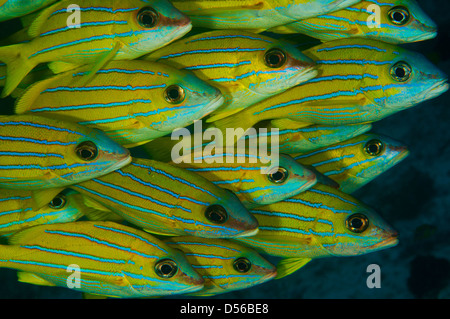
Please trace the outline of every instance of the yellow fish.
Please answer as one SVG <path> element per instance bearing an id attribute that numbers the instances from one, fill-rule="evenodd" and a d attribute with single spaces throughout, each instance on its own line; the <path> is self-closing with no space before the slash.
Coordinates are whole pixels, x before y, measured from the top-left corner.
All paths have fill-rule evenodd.
<path id="1" fill-rule="evenodd" d="M 292 157 L 300 163 L 306 165 L 310 165 L 326 176 L 337 182 L 340 190 L 346 193 L 351 193 L 362 187 L 407 157 L 409 154 L 407 147 L 401 143 L 390 138 L 379 134 L 370 133 L 368 134 L 363 134 L 357 137 L 310 152 L 299 154 L 292 154 Z"/>
<path id="2" fill-rule="evenodd" d="M 149 232 L 161 235 L 190 235 L 209 238 L 224 238 L 244 236 L 251 236 L 258 231 L 256 219 L 252 216 L 233 193 L 213 184 L 206 179 L 194 173 L 170 164 L 149 160 L 134 158 L 132 163 L 109 174 L 70 186 L 73 189 L 86 196 L 85 203 L 88 207 L 97 208 L 98 203 L 120 216 L 129 222 Z"/>
<path id="3" fill-rule="evenodd" d="M 88 65 L 66 72 L 36 83 L 27 89 L 16 102 L 16 114 L 34 114 L 76 123 L 101 130 L 113 140 L 127 147 L 133 147 L 170 133 L 177 128 L 187 126 L 218 108 L 224 102 L 220 90 L 208 84 L 189 73 L 164 64 L 147 61 L 134 60 L 132 61 L 111 61 L 97 71 L 89 83 L 85 85 L 85 78 L 93 66 Z"/>
<path id="4" fill-rule="evenodd" d="M 45 7 L 56 1 L 57 0 L 0 0 L 0 22 L 26 15 L 30 13 Z"/>
<path id="5" fill-rule="evenodd" d="M 198 296 L 209 296 L 247 288 L 264 283 L 272 279 L 276 276 L 276 267 L 261 256 L 254 250 L 229 240 L 221 239 L 213 239 L 201 238 L 193 236 L 183 236 L 181 237 L 174 237 L 164 240 L 165 244 L 172 248 L 181 250 L 185 255 L 188 261 L 197 272 L 201 275 L 204 280 L 204 288 L 195 292 L 189 293 L 189 295 Z"/>
<path id="6" fill-rule="evenodd" d="M 173 4 L 183 12 L 190 16 L 194 26 L 216 29 L 256 29 L 256 31 L 262 31 L 272 27 L 312 17 L 329 12 L 341 9 L 359 2 L 361 0 L 230 0 L 172 0 Z"/>
<path id="7" fill-rule="evenodd" d="M 221 90 L 225 100 L 222 106 L 214 112 L 212 117 L 207 122 L 233 114 L 259 101 L 282 92 L 316 76 L 315 63 L 292 45 L 282 41 L 269 37 L 239 30 L 216 30 L 195 35 L 181 39 L 165 47 L 143 57 L 143 59 L 155 61 L 193 72 L 196 76 Z"/>
<path id="8" fill-rule="evenodd" d="M 126 165 L 131 162 L 130 152 L 106 136 L 103 132 L 76 124 L 34 115 L 13 115 L 9 116 L 0 116 L 0 188 L 34 190 L 63 187 L 74 184 L 109 173 Z"/>
<path id="9" fill-rule="evenodd" d="M 296 162 L 289 155 L 277 154 L 277 157 L 254 154 L 251 151 L 239 150 L 237 152 L 208 155 L 197 152 L 192 154 L 175 159 L 172 164 L 202 176 L 216 185 L 229 190 L 235 193 L 244 206 L 248 208 L 263 205 L 271 204 L 295 195 L 308 189 L 317 183 L 317 179 L 316 174 L 304 166 Z"/>
<path id="10" fill-rule="evenodd" d="M 28 29 L 28 33 L 33 40 L 29 42 L 6 46 L 0 48 L 0 61 L 7 63 L 7 75 L 6 84 L 2 93 L 3 97 L 9 95 L 29 72 L 38 64 L 49 62 L 60 62 L 78 65 L 83 64 L 94 63 L 93 73 L 111 59 L 118 60 L 126 60 L 133 59 L 157 49 L 182 36 L 190 30 L 191 26 L 189 18 L 177 10 L 166 0 L 127 0 L 123 1 L 113 0 L 103 1 L 79 0 L 74 7 L 72 0 L 63 0 L 56 3 L 40 12 Z M 72 19 L 72 14 L 79 14 L 80 20 Z M 63 68 L 59 63 L 55 70 Z"/>
<path id="11" fill-rule="evenodd" d="M 1 204 L 0 213 L 0 236 L 9 235 L 20 230 L 36 225 L 47 224 L 72 222 L 77 220 L 84 216 L 81 194 L 68 189 L 58 194 L 48 203 L 42 207 L 38 207 L 39 204 L 34 201 L 33 195 L 33 191 L 9 190 L 4 189 L 0 191 L 0 200 Z"/>
<path id="12" fill-rule="evenodd" d="M 301 33 L 326 41 L 342 38 L 351 37 L 364 37 L 391 43 L 405 43 L 428 40 L 437 36 L 437 26 L 426 14 L 415 0 L 385 0 L 381 3 L 376 0 L 364 0 L 356 4 L 341 10 L 288 24 L 283 26 L 276 27 L 268 31 L 278 33 Z"/>
<path id="13" fill-rule="evenodd" d="M 8 239 L 9 244 L 0 246 L 0 266 L 18 270 L 19 281 L 38 285 L 63 287 L 86 293 L 112 297 L 134 298 L 188 293 L 202 289 L 204 281 L 188 262 L 183 253 L 168 246 L 151 235 L 137 229 L 110 222 L 77 221 L 70 223 L 35 226 L 16 233 Z"/>
<path id="14" fill-rule="evenodd" d="M 297 122 L 293 126 L 298 128 L 300 123 L 304 126 L 315 124 L 339 126 L 337 125 L 361 124 L 374 122 L 438 96 L 448 90 L 447 76 L 421 54 L 390 44 L 379 41 L 357 38 L 348 38 L 324 43 L 302 52 L 315 60 L 320 74 L 317 77 L 279 94 L 252 105 L 241 112 L 213 123 L 216 127 L 225 132 L 225 128 L 234 127 L 246 129 L 263 120 L 286 119 Z M 292 124 L 285 122 L 279 127 L 291 128 Z"/>
<path id="15" fill-rule="evenodd" d="M 398 243 L 398 233 L 371 208 L 353 197 L 333 188 L 318 183 L 310 189 L 293 197 L 280 202 L 250 210 L 259 221 L 259 233 L 251 237 L 234 239 L 255 249 L 261 253 L 284 258 L 277 266 L 279 279 L 297 270 L 315 258 L 337 256 L 355 256 L 365 254 L 394 246 Z"/>

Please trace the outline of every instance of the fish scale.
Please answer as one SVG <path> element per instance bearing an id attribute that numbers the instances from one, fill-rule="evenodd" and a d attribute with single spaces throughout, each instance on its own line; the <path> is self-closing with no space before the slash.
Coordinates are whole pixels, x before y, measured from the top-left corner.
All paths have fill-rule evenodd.
<path id="1" fill-rule="evenodd" d="M 70 187 L 82 194 L 92 198 L 95 202 L 86 202 L 85 205 L 96 207 L 96 201 L 133 224 L 154 233 L 169 235 L 192 235 L 210 238 L 230 237 L 251 235 L 257 231 L 257 222 L 234 195 L 222 189 L 200 176 L 169 164 L 154 161 L 134 158 L 131 164 L 100 178 L 96 178 Z M 222 223 L 216 223 L 208 219 L 205 215 L 208 209 L 221 206 L 227 213 L 227 219 Z"/>
<path id="2" fill-rule="evenodd" d="M 72 222 L 77 220 L 82 217 L 84 208 L 79 194 L 70 190 L 65 191 L 59 194 L 55 197 L 57 201 L 61 199 L 60 205 L 54 206 L 49 203 L 42 207 L 38 207 L 37 203 L 33 200 L 33 193 L 29 191 L 9 190 L 2 190 L 0 193 L 0 201 L 1 205 L 0 216 L 0 233 L 2 236 L 11 234 L 17 231 L 36 225 L 57 223 Z"/>
<path id="3" fill-rule="evenodd" d="M 268 129 L 267 134 L 260 133 L 256 136 L 252 135 L 241 137 L 249 141 L 257 139 L 258 143 L 263 143 L 257 145 L 264 145 L 264 140 L 260 138 L 267 136 L 267 145 L 270 145 L 272 137 L 278 135 L 278 143 L 279 153 L 288 154 L 304 153 L 308 152 L 349 139 L 364 133 L 371 129 L 371 124 L 333 126 L 317 125 L 313 125 L 305 127 L 285 129 L 283 125 L 277 126 L 276 122 L 263 125 L 263 127 Z M 278 129 L 278 131 L 271 131 L 274 129 Z"/>
<path id="4" fill-rule="evenodd" d="M 437 29 L 436 25 L 422 10 L 416 1 L 412 0 L 388 1 L 381 2 L 374 0 L 365 0 L 341 10 L 296 22 L 282 26 L 276 27 L 268 31 L 278 33 L 300 33 L 320 39 L 324 41 L 329 41 L 341 38 L 354 37 L 361 37 L 374 39 L 392 43 L 407 43 L 427 40 L 436 37 L 437 33 Z M 388 18 L 390 10 L 400 6 L 407 9 L 410 17 L 407 23 L 399 25 L 395 24 Z M 380 16 L 379 27 L 369 28 L 369 20 L 374 17 L 374 12 L 367 9 L 376 4 L 380 10 Z"/>
<path id="5" fill-rule="evenodd" d="M 11 173 L 36 173 L 50 180 L 13 180 L 27 190 L 0 190 L 0 230 L 12 226 L 27 227 L 44 221 L 49 224 L 27 228 L 9 237 L 9 245 L 0 245 L 0 266 L 19 270 L 19 281 L 40 285 L 68 287 L 68 265 L 82 265 L 79 291 L 113 297 L 146 297 L 185 293 L 196 296 L 208 296 L 261 284 L 278 273 L 276 279 L 291 274 L 315 258 L 360 255 L 396 246 L 398 233 L 373 210 L 347 193 L 354 191 L 403 159 L 408 153 L 404 146 L 386 137 L 366 132 L 374 122 L 426 100 L 436 97 L 448 90 L 447 76 L 418 54 L 379 41 L 401 43 L 425 40 L 436 36 L 436 27 L 413 0 L 171 0 L 175 7 L 165 0 L 115 1 L 80 0 L 81 25 L 79 29 L 67 25 L 69 1 L 63 1 L 23 20 L 26 28 L 1 42 L 22 43 L 0 49 L 0 84 L 7 82 L 2 96 L 6 96 L 21 82 L 13 97 L 20 97 L 23 88 L 41 78 L 88 63 L 85 68 L 69 72 L 70 83 L 57 76 L 51 81 L 37 83 L 22 96 L 15 110 L 61 119 L 61 124 L 34 122 L 30 132 L 22 119 L 8 123 L 22 129 L 16 136 L 2 135 L 0 117 L 0 146 L 13 141 L 17 148 L 0 150 L 0 182 L 2 169 Z M 133 147 L 187 125 L 213 112 L 218 112 L 205 120 L 220 128 L 246 128 L 262 122 L 280 130 L 281 152 L 293 152 L 296 160 L 316 174 L 317 183 L 300 194 L 291 194 L 289 188 L 276 187 L 283 194 L 268 205 L 243 208 L 249 194 L 250 201 L 257 201 L 269 187 L 248 175 L 261 167 L 200 164 L 187 169 L 151 160 L 135 159 L 128 165 L 107 169 L 84 163 L 72 163 L 71 153 L 57 151 L 55 146 L 70 147 L 79 145 L 80 141 L 66 140 L 66 134 L 80 131 L 71 122 L 100 129 L 126 147 Z M 168 80 L 172 74 L 162 66 L 160 71 L 123 67 L 103 68 L 113 59 L 135 59 L 180 37 L 190 30 L 189 18 L 180 11 L 190 15 L 195 26 L 242 29 L 210 32 L 180 40 L 185 46 L 179 48 L 174 43 L 149 55 L 162 63 L 171 63 L 220 89 L 226 101 L 217 111 L 210 104 L 196 114 L 196 103 L 168 106 L 158 99 L 169 83 L 149 83 L 150 76 Z M 48 171 L 73 182 L 60 193 L 76 197 L 78 215 L 86 208 L 93 220 L 112 218 L 120 224 L 124 219 L 134 227 L 107 222 L 75 222 L 51 224 L 67 220 L 48 210 L 48 202 L 68 184 L 58 182 Z M 327 42 L 299 54 L 280 41 L 255 33 L 268 30 L 287 34 L 294 29 Z M 301 72 L 290 64 L 278 69 L 268 69 L 257 63 L 266 60 L 269 47 L 299 58 Z M 161 23 L 153 30 L 141 29 L 136 16 L 143 6 L 153 6 Z M 148 145 L 153 159 L 165 156 L 174 143 L 166 137 Z M 381 28 L 368 29 L 369 7 L 374 3 L 381 11 Z M 395 6 L 411 15 L 406 25 L 396 26 L 388 17 Z M 167 267 L 158 269 L 157 264 L 163 260 L 175 262 L 179 268 L 174 279 L 163 278 Z M 256 253 L 247 254 L 244 245 L 266 254 L 282 258 L 275 269 Z M 42 139 L 37 128 L 58 131 L 55 140 Z M 24 81 L 20 81 L 35 63 L 50 62 L 42 72 L 35 68 Z M 138 228 L 160 235 L 184 235 L 160 241 Z M 251 272 L 246 273 L 236 263 L 241 258 L 251 263 Z M 0 0 L 0 22 L 5 3 L 14 4 L 16 0 Z M 31 12 L 43 1 L 25 2 Z M 311 41 L 302 42 L 297 47 L 311 47 Z M 151 97 L 139 95 L 144 92 L 159 92 Z M 218 172 L 220 176 L 209 175 L 209 183 L 203 176 Z M 110 165 L 116 159 L 106 158 L 105 164 Z M 370 145 L 375 139 L 381 151 Z M 219 157 L 207 154 L 202 160 Z M 221 187 L 237 192 L 238 197 Z M 339 182 L 340 189 L 328 177 Z"/>
<path id="6" fill-rule="evenodd" d="M 216 30 L 195 35 L 179 40 L 164 48 L 158 50 L 141 58 L 147 60 L 155 61 L 193 72 L 196 76 L 221 90 L 225 100 L 223 105 L 213 113 L 216 119 L 236 112 L 250 105 L 281 92 L 289 88 L 312 78 L 316 75 L 314 62 L 288 43 L 274 39 L 270 37 L 240 30 Z M 286 60 L 282 65 L 275 67 L 268 66 L 265 62 L 265 57 L 273 48 L 282 51 Z"/>
<path id="7" fill-rule="evenodd" d="M 237 152 L 223 153 L 211 155 L 207 155 L 196 152 L 186 156 L 176 159 L 173 163 L 178 166 L 202 176 L 216 185 L 234 192 L 242 203 L 248 208 L 261 205 L 270 204 L 297 194 L 313 186 L 317 181 L 316 175 L 306 167 L 297 164 L 294 160 L 287 155 L 281 154 L 276 162 L 272 157 L 257 155 L 251 151 L 247 151 L 238 150 Z M 273 181 L 271 176 L 281 169 L 285 170 L 286 178 L 280 182 Z"/>
<path id="8" fill-rule="evenodd" d="M 378 134 L 362 134 L 360 136 L 307 153 L 299 154 L 291 154 L 296 161 L 305 165 L 311 165 L 321 173 L 337 182 L 341 191 L 348 193 L 352 193 L 383 173 L 404 159 L 409 155 L 409 151 L 405 145 L 386 136 Z M 379 152 L 373 153 L 368 153 L 368 146 L 371 142 L 379 148 Z"/>
<path id="9" fill-rule="evenodd" d="M 110 137 L 122 145 L 133 147 L 169 133 L 176 128 L 186 126 L 196 120 L 208 115 L 224 102 L 220 91 L 214 87 L 205 83 L 191 74 L 160 63 L 146 61 L 134 60 L 132 61 L 112 61 L 100 69 L 87 85 L 85 79 L 92 67 L 91 65 L 73 70 L 36 83 L 25 92 L 16 103 L 16 113 L 21 114 L 25 113 L 51 117 L 57 119 L 73 122 L 102 130 Z M 179 90 L 183 90 L 183 99 L 175 103 L 165 98 L 165 94 L 175 86 Z"/>
<path id="10" fill-rule="evenodd" d="M 71 272 L 67 271 L 71 265 L 79 267 L 80 286 L 72 288 L 78 291 L 114 297 L 139 297 L 165 295 L 187 292 L 203 288 L 203 281 L 187 262 L 184 256 L 149 234 L 129 227 L 110 222 L 79 222 L 38 226 L 26 229 L 9 238 L 9 246 L 1 246 L 0 253 L 0 267 L 6 267 L 19 270 L 19 280 L 43 285 L 67 287 Z M 160 278 L 155 273 L 154 267 L 157 261 L 168 258 L 177 262 L 178 272 L 173 278 Z"/>
<path id="11" fill-rule="evenodd" d="M 315 125 L 297 128 L 285 129 L 281 126 L 277 126 L 276 123 L 266 123 L 257 129 L 261 129 L 256 135 L 248 134 L 244 135 L 241 139 L 247 143 L 256 143 L 261 148 L 271 149 L 272 138 L 278 138 L 277 142 L 279 153 L 287 154 L 302 153 L 308 152 L 349 139 L 364 133 L 371 129 L 371 124 L 340 126 L 327 126 Z M 165 136 L 156 139 L 144 145 L 143 148 L 150 158 L 159 161 L 168 162 L 172 160 L 172 150 L 180 141 L 171 139 L 171 137 Z M 216 144 L 212 141 L 203 141 L 201 144 L 195 141 L 195 134 L 191 139 L 189 144 L 182 142 L 183 149 L 192 152 L 196 152 L 198 148 Z M 267 132 L 261 130 L 266 128 Z"/>
<path id="12" fill-rule="evenodd" d="M 284 122 L 284 128 L 299 126 L 301 122 L 304 126 L 314 124 L 339 126 L 340 125 L 369 123 L 378 121 L 388 116 L 441 94 L 448 90 L 447 76 L 433 65 L 420 54 L 383 42 L 373 40 L 353 38 L 327 42 L 303 52 L 315 60 L 319 71 L 318 76 L 311 80 L 249 107 L 233 116 L 212 123 L 218 128 L 223 130 L 227 127 L 239 127 L 246 129 L 261 121 L 271 119 L 287 119 L 299 122 L 295 124 Z M 411 68 L 411 72 L 407 80 L 399 80 L 391 75 L 394 69 L 406 67 L 403 62 Z"/>
<path id="13" fill-rule="evenodd" d="M 196 296 L 207 296 L 229 292 L 235 290 L 247 288 L 269 281 L 276 275 L 276 268 L 269 262 L 262 257 L 254 250 L 228 240 L 220 239 L 213 239 L 201 238 L 193 236 L 184 236 L 180 237 L 172 237 L 163 241 L 170 247 L 180 249 L 184 253 L 187 259 L 194 269 L 202 276 L 205 281 L 203 289 L 189 294 Z M 234 265 L 241 260 L 244 263 L 251 266 L 239 272 Z"/>
<path id="14" fill-rule="evenodd" d="M 95 130 L 75 124 L 33 115 L 0 116 L 0 188 L 34 190 L 46 188 L 62 187 L 108 173 L 127 164 L 131 161 L 129 151 L 111 140 L 100 131 Z M 88 161 L 76 155 L 83 143 L 92 143 L 90 147 L 95 147 L 96 156 Z"/>
<path id="15" fill-rule="evenodd" d="M 81 0 L 76 3 L 81 22 L 76 27 L 67 24 L 72 12 L 67 9 L 73 2 L 64 0 L 56 3 L 40 12 L 29 27 L 28 33 L 31 38 L 30 42 L 8 46 L 0 47 L 0 60 L 6 63 L 8 75 L 2 95 L 4 97 L 10 94 L 27 74 L 39 63 L 54 62 L 70 64 L 79 65 L 93 63 L 100 66 L 110 60 L 134 59 L 167 44 L 188 32 L 191 28 L 190 19 L 178 11 L 166 0 L 150 1 L 131 0 L 123 1 L 95 1 Z M 138 18 L 142 13 L 143 7 L 151 7 L 153 14 L 158 17 L 155 23 L 148 27 L 140 22 Z"/>
<path id="16" fill-rule="evenodd" d="M 301 259 L 310 259 L 333 256 L 355 256 L 390 247 L 397 244 L 397 232 L 372 209 L 355 198 L 331 187 L 321 184 L 317 184 L 310 189 L 300 194 L 283 201 L 249 210 L 259 221 L 259 232 L 253 237 L 234 239 L 251 247 L 262 253 L 279 257 Z M 368 218 L 368 228 L 362 232 L 352 232 L 346 226 L 346 222 L 350 217 L 359 214 Z"/>
<path id="17" fill-rule="evenodd" d="M 217 29 L 253 29 L 256 31 L 262 31 L 275 26 L 281 25 L 347 7 L 360 1 L 361 0 L 297 0 L 293 1 L 285 0 L 245 0 L 241 1 L 209 0 L 172 0 L 174 6 L 189 16 L 193 22 L 193 26 Z"/>

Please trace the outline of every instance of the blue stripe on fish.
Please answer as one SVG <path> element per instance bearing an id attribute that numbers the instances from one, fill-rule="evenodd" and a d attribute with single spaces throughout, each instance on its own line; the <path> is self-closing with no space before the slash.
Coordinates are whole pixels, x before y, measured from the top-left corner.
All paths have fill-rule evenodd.
<path id="1" fill-rule="evenodd" d="M 139 236 L 133 233 L 128 232 L 124 230 L 98 225 L 94 225 L 95 228 L 116 232 L 118 233 L 127 235 L 140 240 L 147 244 L 155 247 L 156 248 L 157 248 L 165 253 L 167 253 L 169 252 L 158 245 L 149 241 L 141 236 Z"/>
<path id="2" fill-rule="evenodd" d="M 217 63 L 202 65 L 198 65 L 187 67 L 186 67 L 183 69 L 190 70 L 208 69 L 211 68 L 218 68 L 225 67 L 232 68 L 243 65 L 250 65 L 251 63 L 251 61 L 240 61 L 242 62 L 232 63 Z"/>
<path id="3" fill-rule="evenodd" d="M 101 258 L 96 256 L 85 254 L 78 253 L 69 251 L 52 249 L 36 245 L 24 245 L 19 247 L 32 250 L 37 250 L 47 252 L 64 255 L 69 256 L 78 257 L 92 260 L 97 261 L 111 263 L 121 264 L 125 264 L 127 263 L 123 260 L 111 259 Z"/>
<path id="4" fill-rule="evenodd" d="M 385 49 L 380 49 L 380 48 L 368 45 L 342 45 L 333 47 L 318 49 L 317 52 L 327 51 L 325 52 L 337 50 L 354 49 L 363 49 L 372 50 L 380 52 L 387 52 L 387 50 Z"/>
<path id="5" fill-rule="evenodd" d="M 82 136 L 86 136 L 85 135 L 78 132 L 63 128 L 57 127 L 41 124 L 35 124 L 37 123 L 19 121 L 15 122 L 11 121 L 12 122 L 0 122 L 0 126 L 10 126 L 8 125 L 15 126 L 28 126 L 38 128 L 45 128 L 45 129 L 57 131 L 62 132 L 66 132 Z"/>
<path id="6" fill-rule="evenodd" d="M 53 157 L 64 158 L 64 156 L 60 154 L 49 153 L 45 153 L 27 152 L 4 152 L 0 151 L 0 156 L 22 156 L 49 157 Z"/>
<path id="7" fill-rule="evenodd" d="M 159 85 L 136 86 L 127 85 L 125 86 L 101 86 L 79 87 L 60 87 L 50 88 L 45 90 L 41 92 L 41 94 L 51 92 L 57 92 L 61 91 L 76 92 L 88 91 L 107 90 L 121 90 L 126 91 L 145 90 L 149 90 L 157 88 L 165 88 L 167 84 L 163 84 Z"/>
<path id="8" fill-rule="evenodd" d="M 94 242 L 98 244 L 103 245 L 120 250 L 132 253 L 140 256 L 145 258 L 156 259 L 160 258 L 157 256 L 145 254 L 145 253 L 134 250 L 130 248 L 123 247 L 106 241 L 102 240 L 83 234 L 72 232 L 59 231 L 55 230 L 56 231 L 50 230 L 45 230 L 46 233 L 53 234 L 77 238 L 81 238 Z"/>
<path id="9" fill-rule="evenodd" d="M 168 189 L 146 182 L 136 176 L 129 173 L 125 173 L 121 170 L 120 169 L 116 171 L 116 172 L 122 176 L 131 178 L 133 180 L 137 182 L 145 187 L 149 187 L 153 188 L 170 195 L 172 196 L 176 199 L 181 199 L 186 200 L 200 205 L 207 206 L 211 203 L 203 202 L 187 197 L 182 197 L 177 193 L 173 192 Z M 190 210 L 184 209 L 182 209 L 188 212 L 192 212 Z"/>
<path id="10" fill-rule="evenodd" d="M 103 108 L 119 106 L 123 106 L 130 105 L 134 103 L 152 103 L 152 101 L 143 99 L 135 99 L 137 100 L 133 100 L 121 102 L 116 102 L 101 104 L 100 103 L 96 104 L 75 105 L 55 108 L 48 107 L 44 108 L 30 110 L 31 112 L 35 112 L 56 111 L 54 110 L 60 111 L 75 110 L 89 108 Z"/>
<path id="11" fill-rule="evenodd" d="M 208 195 L 212 196 L 217 199 L 221 199 L 218 196 L 198 186 L 180 178 L 172 175 L 166 172 L 147 165 L 143 165 L 135 163 L 130 164 L 139 167 L 146 168 L 156 173 L 161 174 L 171 179 L 179 182 L 194 188 L 208 194 Z"/>
<path id="12" fill-rule="evenodd" d="M 272 43 L 274 42 L 267 39 L 264 39 L 259 37 L 243 35 L 222 35 L 220 36 L 211 36 L 200 38 L 194 39 L 187 42 L 186 43 L 196 42 L 200 41 L 204 41 L 220 39 L 235 38 L 240 38 L 254 40 L 263 41 L 268 43 Z"/>
<path id="13" fill-rule="evenodd" d="M 107 7 L 80 7 L 79 9 L 77 8 L 76 10 L 81 12 L 94 11 L 106 12 L 115 14 L 116 13 L 123 13 L 135 11 L 140 9 L 139 7 L 129 8 L 124 8 L 114 9 Z M 51 16 L 61 13 L 67 13 L 67 9 L 65 8 L 63 9 L 57 10 L 52 13 Z"/>
<path id="14" fill-rule="evenodd" d="M 91 22 L 81 23 L 80 22 L 79 27 L 95 26 L 99 26 L 110 25 L 119 24 L 124 25 L 128 23 L 127 21 L 117 21 L 111 20 L 113 21 L 103 21 Z M 65 27 L 53 30 L 40 34 L 40 38 L 48 35 L 56 34 L 57 33 L 66 31 L 71 30 L 75 27 L 73 26 L 67 26 Z"/>
<path id="15" fill-rule="evenodd" d="M 189 213 L 191 213 L 191 210 L 179 205 L 174 205 L 160 201 L 151 197 L 138 193 L 117 185 L 101 181 L 101 180 L 96 179 L 92 179 L 92 181 L 100 184 L 120 191 L 132 196 L 135 196 L 149 201 L 156 204 L 170 208 L 176 208 L 180 209 Z M 159 189 L 159 187 L 153 187 L 153 185 L 149 184 L 145 186 L 148 186 Z M 129 174 L 120 174 L 123 176 L 129 176 Z M 176 194 L 172 192 L 172 194 L 175 198 Z M 119 174 L 124 172 L 118 172 Z"/>
<path id="16" fill-rule="evenodd" d="M 181 241 L 183 242 L 175 241 L 165 241 L 166 244 L 174 244 L 189 245 L 200 246 L 211 247 L 215 247 L 232 251 L 239 253 L 241 253 L 241 251 L 239 250 L 224 246 L 215 244 L 211 244 L 196 242 L 191 242 Z"/>
<path id="17" fill-rule="evenodd" d="M 263 48 L 244 48 L 236 47 L 238 48 L 220 49 L 204 49 L 187 51 L 168 55 L 159 57 L 159 59 L 164 59 L 176 57 L 186 55 L 200 53 L 206 53 L 227 52 L 249 52 L 264 51 L 267 49 Z"/>
<path id="18" fill-rule="evenodd" d="M 30 143 L 33 143 L 47 145 L 60 145 L 65 146 L 77 144 L 77 142 L 66 142 L 54 141 L 38 140 L 29 138 L 11 137 L 0 136 L 0 140 L 9 141 L 32 142 Z"/>

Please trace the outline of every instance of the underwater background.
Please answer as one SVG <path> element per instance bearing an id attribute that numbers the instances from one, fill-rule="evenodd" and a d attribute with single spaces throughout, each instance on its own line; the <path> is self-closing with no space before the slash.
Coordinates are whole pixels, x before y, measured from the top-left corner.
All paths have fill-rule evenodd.
<path id="1" fill-rule="evenodd" d="M 292 275 L 251 288 L 207 298 L 232 299 L 321 299 L 352 298 L 377 299 L 450 298 L 450 111 L 450 91 L 441 96 L 396 114 L 373 124 L 373 132 L 387 135 L 409 146 L 410 154 L 405 160 L 352 195 L 372 207 L 399 232 L 399 243 L 396 247 L 360 256 L 316 259 Z M 450 0 L 419 0 L 420 7 L 438 24 L 438 36 L 434 39 L 402 46 L 422 53 L 440 69 L 450 76 Z M 0 299 L 23 299 L 44 298 L 62 299 L 82 298 L 82 294 L 64 288 L 44 287 L 17 282 L 16 270 L 0 269 Z M 381 288 L 367 288 L 366 281 L 368 276 L 367 265 L 378 264 L 381 270 Z M 0 38 L 12 33 L 19 28 L 18 22 L 14 20 L 0 24 Z M 8 114 L 14 100 L 8 98 L 0 100 L 1 114 Z M 185 296 L 163 298 L 186 298 Z"/>

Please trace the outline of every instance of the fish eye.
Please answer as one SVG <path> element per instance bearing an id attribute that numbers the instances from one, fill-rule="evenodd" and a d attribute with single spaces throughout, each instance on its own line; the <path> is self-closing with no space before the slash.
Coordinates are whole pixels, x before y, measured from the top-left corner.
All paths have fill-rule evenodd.
<path id="1" fill-rule="evenodd" d="M 369 225 L 369 221 L 367 217 L 365 215 L 361 214 L 353 214 L 347 218 L 345 223 L 348 230 L 355 233 L 361 233 L 365 231 L 368 227 Z"/>
<path id="2" fill-rule="evenodd" d="M 170 278 L 174 276 L 177 272 L 178 268 L 177 264 L 172 260 L 170 259 L 164 259 L 156 263 L 155 267 L 155 271 L 158 276 L 162 278 Z"/>
<path id="3" fill-rule="evenodd" d="M 93 142 L 87 141 L 79 144 L 76 148 L 76 153 L 79 158 L 85 161 L 90 161 L 94 160 L 97 156 L 98 155 L 98 151 L 97 147 Z"/>
<path id="4" fill-rule="evenodd" d="M 236 259 L 233 264 L 233 268 L 238 272 L 240 273 L 244 273 L 248 272 L 251 268 L 252 264 L 251 263 L 247 258 L 243 257 Z"/>
<path id="5" fill-rule="evenodd" d="M 273 173 L 268 174 L 268 178 L 270 182 L 277 184 L 280 184 L 286 181 L 289 175 L 289 173 L 285 168 L 281 167 L 279 167 L 277 171 Z"/>
<path id="6" fill-rule="evenodd" d="M 412 67 L 411 69 L 410 65 L 405 62 L 402 61 L 397 63 L 392 66 L 390 72 L 391 76 L 394 80 L 399 82 L 403 82 L 407 81 L 410 77 L 412 72 Z"/>
<path id="7" fill-rule="evenodd" d="M 278 68 L 282 66 L 286 61 L 286 57 L 285 53 L 281 50 L 276 48 L 267 51 L 264 57 L 265 64 L 269 67 L 272 68 Z"/>
<path id="8" fill-rule="evenodd" d="M 167 102 L 172 104 L 176 104 L 180 103 L 184 100 L 185 96 L 185 91 L 181 86 L 177 85 L 171 85 L 166 89 L 164 93 L 164 97 Z"/>
<path id="9" fill-rule="evenodd" d="M 393 8 L 388 12 L 388 17 L 391 22 L 396 25 L 404 25 L 409 22 L 411 16 L 409 10 L 405 7 L 401 6 L 397 6 Z"/>
<path id="10" fill-rule="evenodd" d="M 144 7 L 138 12 L 137 19 L 139 23 L 139 25 L 145 28 L 152 28 L 156 26 L 159 20 L 159 15 L 153 8 L 149 7 Z"/>
<path id="11" fill-rule="evenodd" d="M 206 209 L 205 214 L 206 218 L 210 221 L 216 224 L 221 224 L 225 223 L 228 218 L 228 214 L 227 212 L 222 206 L 218 205 L 211 205 Z"/>
<path id="12" fill-rule="evenodd" d="M 59 209 L 63 208 L 66 204 L 67 201 L 65 196 L 61 194 L 58 194 L 48 205 L 50 208 L 55 209 Z"/>
<path id="13" fill-rule="evenodd" d="M 377 156 L 381 154 L 383 152 L 384 148 L 384 143 L 379 140 L 375 139 L 373 140 L 371 140 L 365 144 L 364 149 L 365 152 L 370 156 Z"/>

